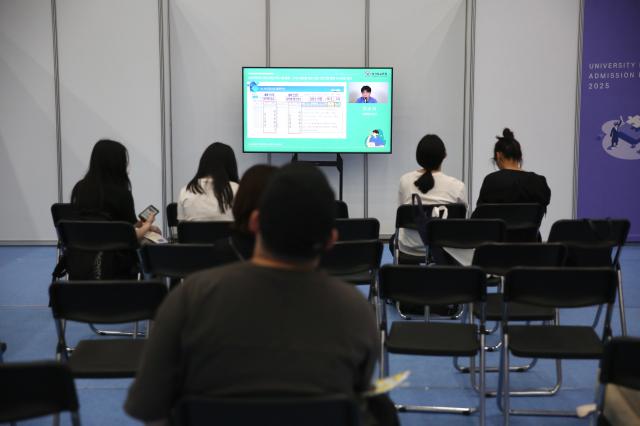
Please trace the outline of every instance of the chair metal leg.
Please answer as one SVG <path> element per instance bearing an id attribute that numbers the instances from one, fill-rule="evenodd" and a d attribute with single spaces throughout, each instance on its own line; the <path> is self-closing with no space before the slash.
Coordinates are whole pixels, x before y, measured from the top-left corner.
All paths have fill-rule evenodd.
<path id="1" fill-rule="evenodd" d="M 72 426 L 80 426 L 81 424 L 80 419 L 79 412 L 75 411 L 72 411 L 71 414 L 71 420 Z"/>
<path id="2" fill-rule="evenodd" d="M 130 337 L 135 336 L 133 332 L 112 331 L 106 330 L 98 330 L 94 324 L 89 324 L 89 326 L 94 333 L 101 336 L 123 336 Z M 144 337 L 144 333 L 137 332 L 137 336 L 142 337 Z"/>
<path id="3" fill-rule="evenodd" d="M 421 406 L 413 405 L 395 404 L 396 410 L 400 412 L 419 412 L 440 413 L 453 414 L 470 415 L 476 412 L 478 408 L 470 407 L 456 407 L 434 406 Z"/>
<path id="4" fill-rule="evenodd" d="M 510 397 L 509 374 L 509 362 L 508 341 L 509 337 L 506 333 L 503 338 L 502 356 L 502 370 L 503 378 L 502 400 L 504 419 L 504 426 L 509 426 L 510 404 Z"/>
<path id="5" fill-rule="evenodd" d="M 621 328 L 621 332 L 622 336 L 627 336 L 627 327 L 625 310 L 623 293 L 622 280 L 621 270 L 618 268 L 617 272 L 618 278 L 617 291 L 618 289 L 618 299 L 620 316 Z"/>
<path id="6" fill-rule="evenodd" d="M 484 333 L 480 333 L 480 352 L 479 356 L 480 358 L 479 362 L 480 364 L 479 369 L 480 391 L 479 396 L 480 426 L 485 426 L 486 418 L 486 353 L 484 349 L 486 337 Z"/>

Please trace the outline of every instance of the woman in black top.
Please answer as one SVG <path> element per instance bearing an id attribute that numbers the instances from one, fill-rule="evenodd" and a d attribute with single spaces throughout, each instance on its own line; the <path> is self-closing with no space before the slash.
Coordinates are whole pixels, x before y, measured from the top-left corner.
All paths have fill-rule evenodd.
<path id="1" fill-rule="evenodd" d="M 550 202 L 551 192 L 544 176 L 522 170 L 522 151 L 519 143 L 510 129 L 505 128 L 502 137 L 497 137 L 497 141 L 494 147 L 494 160 L 499 170 L 486 176 L 483 182 L 477 204 L 490 203 L 538 203 L 546 207 Z"/>
<path id="2" fill-rule="evenodd" d="M 91 155 L 89 168 L 85 176 L 74 186 L 71 196 L 71 202 L 80 216 L 100 218 L 107 220 L 130 222 L 136 226 L 136 234 L 140 240 L 148 231 L 153 230 L 159 232 L 160 230 L 152 225 L 155 219 L 155 215 L 151 215 L 147 221 L 139 221 L 136 216 L 128 172 L 128 153 L 124 145 L 116 141 L 105 139 L 99 141 L 94 145 Z"/>
<path id="3" fill-rule="evenodd" d="M 72 189 L 71 202 L 79 219 L 94 220 L 125 221 L 134 225 L 137 238 L 141 240 L 148 231 L 161 232 L 153 223 L 156 215 L 151 215 L 147 221 L 139 221 L 136 216 L 128 172 L 128 154 L 126 148 L 117 141 L 104 139 L 97 142 L 93 148 L 87 173 Z M 128 252 L 111 252 L 107 254 L 101 253 L 68 253 L 67 262 L 74 279 L 117 278 L 134 278 L 138 271 L 136 254 Z"/>
<path id="4" fill-rule="evenodd" d="M 257 209 L 262 194 L 273 174 L 278 168 L 268 165 L 255 165 L 247 170 L 242 177 L 239 184 L 239 188 L 233 202 L 232 210 L 234 217 L 234 222 L 231 236 L 215 242 L 216 260 L 222 263 L 228 263 L 238 261 L 247 260 L 251 258 L 255 242 L 255 236 L 249 228 L 249 219 L 253 211 Z"/>

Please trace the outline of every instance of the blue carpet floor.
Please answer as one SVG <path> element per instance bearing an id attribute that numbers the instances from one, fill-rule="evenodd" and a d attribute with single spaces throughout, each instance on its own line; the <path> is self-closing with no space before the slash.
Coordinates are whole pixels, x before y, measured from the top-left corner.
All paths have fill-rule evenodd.
<path id="1" fill-rule="evenodd" d="M 0 339 L 8 343 L 5 361 L 41 360 L 54 358 L 56 338 L 53 321 L 48 306 L 47 290 L 56 255 L 53 247 L 0 247 Z M 469 386 L 468 376 L 455 372 L 450 358 L 424 358 L 413 356 L 392 356 L 390 360 L 391 373 L 410 369 L 411 376 L 406 384 L 392 393 L 392 398 L 398 403 L 415 403 L 435 405 L 476 405 L 477 398 Z M 81 406 L 81 419 L 85 425 L 131 425 L 140 424 L 123 413 L 122 406 L 130 380 L 77 380 L 77 385 Z M 564 361 L 563 366 L 563 386 L 559 394 L 552 398 L 513 398 L 512 407 L 541 408 L 571 408 L 593 400 L 596 383 L 596 363 L 588 361 Z M 629 246 L 623 251 L 622 265 L 629 334 L 640 337 L 640 246 Z M 400 413 L 402 425 L 478 425 L 477 416 Z M 547 386 L 555 380 L 553 362 L 541 361 L 529 372 L 512 375 L 513 387 Z M 543 421 L 546 426 L 561 425 L 588 425 L 588 420 L 555 418 L 518 417 L 511 422 L 515 425 L 538 425 Z M 585 324 L 593 318 L 594 309 L 576 309 L 561 312 L 561 322 L 567 324 Z M 67 334 L 70 345 L 77 340 L 95 337 L 86 325 L 69 324 Z M 494 399 L 487 399 L 487 425 L 501 425 L 501 418 Z M 50 417 L 19 423 L 27 425 L 51 425 Z M 496 387 L 496 374 L 488 374 L 488 386 Z M 619 318 L 614 315 L 614 334 L 620 334 Z M 488 354 L 488 365 L 497 363 L 497 354 Z M 397 319 L 396 313 L 389 309 L 389 320 Z M 62 419 L 62 424 L 71 424 L 66 414 Z M 389 262 L 388 252 L 383 262 Z"/>

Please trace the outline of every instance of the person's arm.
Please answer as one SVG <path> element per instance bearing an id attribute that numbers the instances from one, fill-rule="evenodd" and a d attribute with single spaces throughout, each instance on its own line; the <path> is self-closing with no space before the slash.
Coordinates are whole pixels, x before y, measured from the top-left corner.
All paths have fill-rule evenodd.
<path id="1" fill-rule="evenodd" d="M 145 347 L 139 369 L 135 380 L 129 389 L 128 396 L 124 406 L 125 411 L 131 416 L 145 422 L 160 421 L 168 417 L 174 404 L 181 393 L 182 373 L 180 360 L 181 346 L 181 333 L 184 327 L 186 312 L 186 294 L 184 286 L 180 286 L 169 294 L 157 312 L 153 329 Z"/>
<path id="2" fill-rule="evenodd" d="M 539 175 L 541 184 L 540 187 L 540 194 L 539 192 L 540 201 L 545 207 L 549 205 L 551 196 L 551 191 L 544 176 L 540 176 Z"/>
<path id="3" fill-rule="evenodd" d="M 146 221 L 141 220 L 136 224 L 135 229 L 138 240 L 142 240 L 146 234 L 150 231 L 155 231 L 153 232 L 161 233 L 159 229 L 153 225 L 156 216 L 155 213 L 151 213 Z"/>
<path id="4" fill-rule="evenodd" d="M 455 202 L 463 204 L 468 207 L 468 202 L 466 190 L 466 185 L 465 187 L 464 182 L 460 187 L 457 197 L 457 201 Z"/>
<path id="5" fill-rule="evenodd" d="M 366 328 L 367 344 L 367 353 L 360 366 L 357 379 L 355 392 L 359 394 L 363 393 L 370 389 L 372 385 L 372 378 L 375 367 L 380 351 L 381 342 L 379 337 L 377 325 L 373 313 L 370 308 L 363 312 L 363 316 L 365 317 L 364 324 Z"/>
<path id="6" fill-rule="evenodd" d="M 489 193 L 491 192 L 490 184 L 488 182 L 488 177 L 487 175 L 484 179 L 480 189 L 480 191 L 477 202 L 476 201 L 476 206 L 483 203 L 487 203 Z"/>

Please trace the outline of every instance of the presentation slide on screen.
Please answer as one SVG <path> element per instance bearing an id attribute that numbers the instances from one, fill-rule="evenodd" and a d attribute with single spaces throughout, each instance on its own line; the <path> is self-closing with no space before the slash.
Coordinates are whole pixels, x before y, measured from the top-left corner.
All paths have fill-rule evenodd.
<path id="1" fill-rule="evenodd" d="M 299 153 L 303 152 L 374 153 L 391 153 L 392 68 L 243 68 L 243 106 L 244 152 L 276 152 Z"/>

